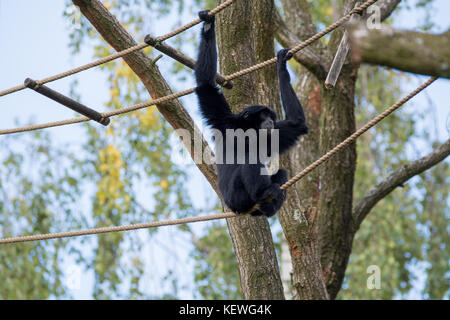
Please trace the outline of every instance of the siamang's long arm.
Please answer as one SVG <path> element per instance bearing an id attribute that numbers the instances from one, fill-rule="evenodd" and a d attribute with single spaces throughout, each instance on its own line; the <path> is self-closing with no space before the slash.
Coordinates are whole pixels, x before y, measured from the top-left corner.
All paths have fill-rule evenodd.
<path id="1" fill-rule="evenodd" d="M 283 107 L 285 111 L 286 119 L 276 123 L 275 128 L 280 130 L 279 133 L 279 152 L 282 153 L 286 151 L 290 148 L 295 145 L 299 136 L 308 133 L 308 130 L 304 113 L 302 106 L 290 82 L 290 76 L 286 66 L 286 56 L 290 49 L 283 49 L 278 52 L 277 57 L 278 59 L 277 68 L 281 99 Z"/>
<path id="2" fill-rule="evenodd" d="M 217 87 L 215 80 L 217 69 L 217 56 L 215 30 L 215 21 L 214 16 L 208 16 L 208 11 L 200 11 L 199 16 L 204 22 L 202 28 L 200 45 L 198 57 L 195 68 L 195 73 L 197 84 L 196 92 L 198 97 L 201 111 L 208 124 L 217 129 L 221 129 L 233 119 L 233 115 L 227 102 L 224 96 Z"/>
<path id="3" fill-rule="evenodd" d="M 216 87 L 215 79 L 217 67 L 217 57 L 215 33 L 215 18 L 208 16 L 208 11 L 202 11 L 198 13 L 200 17 L 204 22 L 202 28 L 200 45 L 198 57 L 195 68 L 195 74 L 198 87 L 199 86 L 209 86 Z"/>

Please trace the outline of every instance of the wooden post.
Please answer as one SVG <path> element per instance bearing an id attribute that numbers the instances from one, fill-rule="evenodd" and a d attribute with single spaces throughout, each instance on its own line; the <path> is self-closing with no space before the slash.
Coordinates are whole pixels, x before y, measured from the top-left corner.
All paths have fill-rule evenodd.
<path id="1" fill-rule="evenodd" d="M 107 117 L 103 117 L 102 114 L 62 94 L 43 85 L 38 85 L 33 79 L 27 78 L 24 82 L 25 86 L 45 96 L 65 106 L 85 116 L 105 126 L 106 126 L 110 123 L 110 119 Z"/>
<path id="2" fill-rule="evenodd" d="M 192 69 L 194 69 L 196 61 L 189 57 L 172 47 L 164 43 L 159 43 L 156 38 L 150 35 L 146 35 L 145 42 L 161 52 L 169 56 L 175 60 L 179 62 Z M 216 77 L 216 82 L 221 85 L 228 89 L 232 89 L 233 85 L 232 81 L 226 81 L 223 75 L 217 74 Z"/>
<path id="3" fill-rule="evenodd" d="M 332 64 L 325 81 L 325 87 L 329 89 L 334 87 L 336 83 L 340 73 L 345 61 L 350 48 L 349 38 L 347 30 L 345 30 Z M 350 19 L 350 22 L 355 22 L 361 19 L 361 17 L 358 13 L 354 13 Z M 355 4 L 355 8 L 360 6 L 362 2 L 358 2 Z"/>

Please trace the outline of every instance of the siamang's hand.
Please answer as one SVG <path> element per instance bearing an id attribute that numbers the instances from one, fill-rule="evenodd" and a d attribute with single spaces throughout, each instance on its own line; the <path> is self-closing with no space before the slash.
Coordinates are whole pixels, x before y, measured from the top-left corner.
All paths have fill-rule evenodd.
<path id="1" fill-rule="evenodd" d="M 213 15 L 211 16 L 207 14 L 211 11 L 209 10 L 203 10 L 205 11 L 200 11 L 198 14 L 200 19 L 205 22 L 210 23 L 214 22 L 215 18 L 215 16 Z"/>
<path id="2" fill-rule="evenodd" d="M 277 70 L 279 79 L 282 80 L 290 81 L 290 77 L 289 73 L 287 69 L 286 63 L 292 56 L 289 54 L 290 48 L 286 48 L 278 51 L 277 56 Z"/>
<path id="3" fill-rule="evenodd" d="M 284 48 L 284 49 L 279 50 L 277 54 L 278 63 L 284 63 L 291 58 L 292 58 L 292 54 L 291 54 L 288 52 L 292 49 L 288 48 Z"/>

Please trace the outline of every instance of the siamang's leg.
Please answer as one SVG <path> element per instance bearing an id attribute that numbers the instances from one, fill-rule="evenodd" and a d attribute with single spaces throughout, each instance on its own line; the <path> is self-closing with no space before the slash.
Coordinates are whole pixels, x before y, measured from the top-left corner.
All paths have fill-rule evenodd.
<path id="1" fill-rule="evenodd" d="M 261 164 L 242 164 L 241 167 L 241 177 L 247 191 L 249 195 L 254 204 L 264 197 L 266 197 L 270 194 L 272 183 L 269 176 L 261 174 L 261 168 L 264 166 Z"/>
<path id="2" fill-rule="evenodd" d="M 215 25 L 215 16 L 208 16 L 209 9 L 205 11 L 200 11 L 199 14 L 200 19 L 204 21 L 201 33 L 201 39 L 198 57 L 195 68 L 195 73 L 197 84 L 198 86 L 209 85 L 215 87 L 215 80 L 217 68 L 217 53 L 216 48 Z"/>
<path id="3" fill-rule="evenodd" d="M 273 215 L 280 209 L 284 202 L 286 198 L 286 190 L 281 191 L 280 186 L 284 184 L 287 180 L 288 176 L 286 169 L 279 169 L 278 172 L 270 177 L 272 184 L 268 191 L 274 199 L 266 203 L 263 199 L 258 203 L 259 210 L 263 212 L 263 214 L 269 217 Z"/>
<path id="4" fill-rule="evenodd" d="M 243 182 L 241 168 L 239 167 L 232 171 L 229 171 L 225 174 L 219 175 L 219 186 L 225 203 L 231 210 L 237 214 L 244 213 L 254 206 L 255 202 L 252 201 Z M 226 175 L 225 179 L 222 175 L 223 175 Z"/>
<path id="5" fill-rule="evenodd" d="M 251 201 L 245 204 L 252 204 L 247 210 L 254 206 L 259 201 L 266 191 L 272 184 L 270 176 L 260 174 L 262 166 L 261 164 L 244 164 L 240 168 L 241 179 L 245 187 L 248 196 Z M 251 213 L 252 216 L 259 216 L 267 213 L 257 210 Z"/>
<path id="6" fill-rule="evenodd" d="M 278 183 L 280 186 L 284 184 L 288 179 L 288 174 L 286 170 L 284 169 L 279 169 L 275 174 L 271 176 L 271 181 L 274 183 Z"/>
<path id="7" fill-rule="evenodd" d="M 261 212 L 264 215 L 268 217 L 270 217 L 276 214 L 277 210 L 275 206 L 275 205 L 274 201 L 272 201 L 266 202 L 262 201 L 258 203 L 258 208 L 257 212 Z"/>
<path id="8" fill-rule="evenodd" d="M 287 173 L 284 169 L 280 169 L 275 175 L 270 176 L 270 184 L 263 193 L 258 202 L 258 211 L 263 213 L 267 217 L 273 216 L 279 210 L 283 203 L 285 199 L 285 191 L 281 191 L 280 187 L 287 179 Z M 271 200 L 267 200 L 267 198 L 272 198 Z"/>
<path id="9" fill-rule="evenodd" d="M 272 183 L 269 176 L 265 175 L 261 175 L 261 168 L 264 166 L 260 164 L 242 164 L 241 167 L 241 178 L 244 185 L 253 203 L 255 203 L 263 197 L 267 190 L 271 185 Z"/>
<path id="10" fill-rule="evenodd" d="M 288 174 L 286 170 L 284 169 L 279 169 L 277 173 L 271 177 L 273 183 L 279 184 L 280 186 L 284 184 L 288 179 Z M 276 211 L 280 209 L 284 202 L 286 198 L 286 190 L 282 190 L 280 194 L 273 200 Z"/>

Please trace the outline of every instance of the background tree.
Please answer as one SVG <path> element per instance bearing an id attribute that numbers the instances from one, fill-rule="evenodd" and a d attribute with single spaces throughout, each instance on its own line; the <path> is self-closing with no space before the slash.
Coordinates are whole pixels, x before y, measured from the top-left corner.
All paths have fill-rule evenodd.
<path id="1" fill-rule="evenodd" d="M 427 136 L 415 124 L 426 111 L 416 114 L 405 108 L 384 121 L 331 161 L 305 178 L 289 190 L 288 201 L 278 216 L 283 232 L 273 237 L 270 230 L 280 230 L 277 220 L 243 218 L 228 220 L 229 239 L 224 222 L 209 224 L 200 232 L 192 226 L 180 227 L 181 238 L 192 240 L 196 297 L 213 298 L 283 298 L 283 289 L 276 254 L 280 252 L 280 242 L 287 240 L 292 259 L 292 282 L 285 291 L 297 298 L 335 298 L 339 291 L 339 298 L 388 298 L 407 293 L 413 282 L 413 269 L 423 266 L 428 279 L 423 295 L 432 298 L 448 297 L 448 281 L 444 281 L 449 259 L 445 244 L 448 192 L 448 163 L 441 164 L 388 195 L 367 214 L 356 211 L 367 198 L 368 191 L 405 165 L 426 154 L 413 148 L 417 141 L 424 141 L 438 149 L 437 135 Z M 8 208 L 8 223 L 2 224 L 1 235 L 58 231 L 95 225 L 102 226 L 176 217 L 198 215 L 201 208 L 193 207 L 184 185 L 187 175 L 198 174 L 173 164 L 170 156 L 172 128 L 184 127 L 194 131 L 194 124 L 184 106 L 195 116 L 195 98 L 183 104 L 175 101 L 117 118 L 107 130 L 86 124 L 86 153 L 51 150 L 52 154 L 38 165 L 50 175 L 46 189 L 38 179 L 27 182 L 27 197 L 39 199 L 26 206 L 10 200 L 22 198 L 21 184 L 0 200 L 0 208 Z M 297 79 L 297 92 L 305 108 L 311 132 L 281 164 L 294 174 L 349 135 L 355 128 L 394 102 L 404 93 L 400 88 L 405 76 L 374 67 L 360 66 L 348 61 L 345 65 L 336 88 L 329 90 L 322 85 L 331 61 L 342 36 L 342 29 L 296 54 L 289 66 Z M 105 235 L 81 240 L 50 241 L 9 246 L 8 255 L 0 256 L 0 279 L 9 279 L 1 293 L 3 297 L 45 297 L 65 294 L 60 268 L 64 256 L 72 252 L 79 262 L 95 272 L 94 297 L 155 297 L 142 289 L 149 263 L 142 258 L 147 239 L 135 233 Z M 280 8 L 271 1 L 237 1 L 218 16 L 218 41 L 222 74 L 228 74 L 272 57 L 278 46 L 290 47 L 307 38 L 353 7 L 355 1 L 280 1 Z M 179 2 L 175 5 L 167 1 L 114 1 L 76 0 L 85 18 L 80 19 L 80 28 L 71 31 L 71 44 L 76 53 L 86 42 L 94 46 L 96 58 L 130 46 L 133 41 L 130 34 L 140 40 L 149 30 L 153 34 L 154 22 L 168 15 L 179 17 L 177 25 L 189 20 L 202 7 L 213 8 L 216 4 L 212 1 Z M 165 72 L 160 72 L 147 56 L 155 58 L 157 53 L 148 48 L 140 53 L 103 65 L 110 87 L 109 109 L 147 100 L 146 90 L 154 97 L 165 95 L 170 91 L 163 73 L 175 90 L 186 88 L 191 72 L 180 66 L 166 58 L 157 63 Z M 234 89 L 226 93 L 236 111 L 246 104 L 261 103 L 271 105 L 281 114 L 274 65 L 236 80 Z M 9 185 L 12 175 L 21 182 L 28 174 L 22 164 L 28 154 L 13 152 L 6 138 L 3 149 L 8 151 L 0 183 Z M 194 56 L 198 34 L 194 28 L 169 41 L 172 45 Z M 165 298 L 177 297 L 180 289 L 174 264 L 166 263 L 166 277 L 154 281 L 167 284 Z M 368 290 L 365 286 L 367 276 L 366 269 L 371 263 L 382 267 L 382 283 L 390 283 L 379 290 Z M 10 265 L 21 260 L 24 276 L 41 285 L 33 291 L 16 289 L 21 278 L 14 275 Z M 92 216 L 76 215 L 79 190 L 91 190 Z M 397 6 L 400 1 L 380 0 L 383 19 L 387 19 L 393 10 L 408 10 L 411 2 Z M 199 166 L 207 180 L 216 191 L 213 167 Z M 91 244 L 92 257 L 86 257 L 78 242 Z M 46 142 L 39 136 L 28 143 L 39 150 Z M 46 212 L 46 225 L 34 222 L 39 213 Z M 69 168 L 57 177 L 55 167 L 62 163 Z M 66 17 L 70 18 L 77 13 L 69 1 Z M 429 12 L 431 1 L 422 1 L 416 4 Z M 30 219 L 23 229 L 16 229 L 23 217 Z M 22 260 L 25 252 L 40 259 Z M 159 230 L 149 230 L 149 234 L 154 241 Z M 215 202 L 203 207 L 208 210 L 217 207 Z M 362 224 L 355 218 L 367 216 Z M 194 45 L 186 42 L 193 38 Z"/>

